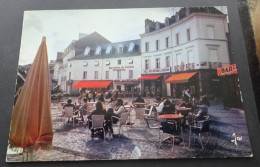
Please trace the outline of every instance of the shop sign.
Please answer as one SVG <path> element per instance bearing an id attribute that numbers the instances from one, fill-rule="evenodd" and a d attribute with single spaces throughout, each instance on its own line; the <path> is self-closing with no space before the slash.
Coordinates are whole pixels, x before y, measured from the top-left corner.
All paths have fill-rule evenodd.
<path id="1" fill-rule="evenodd" d="M 217 68 L 217 72 L 218 76 L 222 76 L 235 74 L 239 73 L 237 71 L 236 64 L 233 64 L 228 66 Z"/>
<path id="2" fill-rule="evenodd" d="M 130 84 L 128 83 L 137 84 L 141 81 L 134 79 L 127 79 L 123 80 L 114 80 L 115 84 L 116 83 L 128 84 L 126 83 Z"/>
<path id="3" fill-rule="evenodd" d="M 109 67 L 110 70 L 117 71 L 124 71 L 129 68 L 134 68 L 134 66 L 119 66 L 115 67 Z"/>
<path id="4" fill-rule="evenodd" d="M 157 69 L 145 69 L 142 71 L 146 74 L 157 73 L 166 73 L 171 72 L 171 68 L 169 67 L 165 67 L 167 68 Z"/>

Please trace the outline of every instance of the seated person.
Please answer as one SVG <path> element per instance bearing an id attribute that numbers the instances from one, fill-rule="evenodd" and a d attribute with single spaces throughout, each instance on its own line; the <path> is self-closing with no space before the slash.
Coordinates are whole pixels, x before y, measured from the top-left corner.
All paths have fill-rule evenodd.
<path id="1" fill-rule="evenodd" d="M 106 133 L 108 130 L 108 128 L 113 135 L 113 133 L 112 122 L 110 121 L 113 121 L 114 124 L 118 122 L 118 119 L 114 119 L 112 120 L 112 116 L 116 116 L 116 117 L 118 116 L 114 113 L 113 108 L 109 108 L 107 111 L 107 113 L 105 117 L 106 122 L 105 129 Z"/>
<path id="2" fill-rule="evenodd" d="M 66 107 L 73 107 L 74 111 L 75 109 L 75 105 L 72 104 L 72 100 L 69 98 L 67 101 L 67 105 L 66 103 L 63 107 L 64 110 L 65 108 Z"/>
<path id="3" fill-rule="evenodd" d="M 158 105 L 160 104 L 162 99 L 161 98 L 160 96 L 157 96 L 154 102 Z"/>
<path id="4" fill-rule="evenodd" d="M 135 101 L 134 103 L 145 103 L 144 99 L 140 96 L 142 95 L 138 95 L 138 96 Z M 144 108 L 144 105 L 142 104 L 137 104 L 136 107 L 139 108 Z"/>
<path id="5" fill-rule="evenodd" d="M 67 100 L 67 104 L 64 105 L 63 108 L 64 109 L 67 107 L 73 107 L 73 114 L 76 115 L 78 114 L 78 112 L 74 110 L 76 109 L 75 105 L 72 104 L 72 100 L 70 98 Z M 63 114 L 64 116 L 65 112 L 64 110 L 62 116 Z M 69 123 L 69 118 L 68 121 Z"/>
<path id="6" fill-rule="evenodd" d="M 205 119 L 205 117 L 208 116 L 208 108 L 210 104 L 207 97 L 205 96 L 203 96 L 200 101 L 200 105 L 197 106 L 199 110 L 197 114 L 190 114 L 187 118 L 189 122 L 196 121 L 206 120 Z"/>
<path id="7" fill-rule="evenodd" d="M 116 116 L 120 118 L 122 113 L 126 111 L 123 104 L 123 100 L 121 99 L 117 99 L 116 105 L 115 108 L 115 112 Z"/>
<path id="8" fill-rule="evenodd" d="M 83 122 L 84 120 L 83 114 L 84 115 L 86 115 L 87 110 L 88 106 L 92 106 L 86 101 L 89 99 L 85 98 L 83 100 L 84 103 L 80 110 L 80 116 Z"/>
<path id="9" fill-rule="evenodd" d="M 106 112 L 103 107 L 102 102 L 97 102 L 96 105 L 96 109 L 92 111 L 90 115 L 87 116 L 88 120 L 90 120 L 89 123 L 89 128 L 90 128 L 92 133 L 91 136 L 93 139 L 94 135 L 94 131 L 95 130 L 91 129 L 92 125 L 91 119 L 92 121 L 92 115 L 102 115 L 106 116 Z"/>
<path id="10" fill-rule="evenodd" d="M 162 113 L 164 105 L 164 101 L 167 99 L 164 97 L 161 99 L 161 103 L 159 105 L 158 110 L 158 114 Z"/>
<path id="11" fill-rule="evenodd" d="M 172 104 L 170 100 L 166 99 L 164 102 L 163 107 L 164 105 L 162 112 L 158 113 L 161 115 L 166 114 L 171 114 L 175 113 L 175 108 L 174 104 Z"/>
<path id="12" fill-rule="evenodd" d="M 102 92 L 100 96 L 98 99 L 98 101 L 105 102 L 104 97 Z"/>

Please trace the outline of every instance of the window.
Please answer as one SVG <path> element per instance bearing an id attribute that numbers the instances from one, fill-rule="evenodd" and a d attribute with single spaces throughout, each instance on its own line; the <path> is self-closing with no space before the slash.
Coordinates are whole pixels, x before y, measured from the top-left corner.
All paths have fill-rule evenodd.
<path id="1" fill-rule="evenodd" d="M 70 62 L 69 67 L 72 67 L 72 64 Z"/>
<path id="2" fill-rule="evenodd" d="M 159 40 L 156 40 L 156 50 L 159 50 Z"/>
<path id="3" fill-rule="evenodd" d="M 88 62 L 83 62 L 83 66 L 88 66 Z"/>
<path id="4" fill-rule="evenodd" d="M 150 67 L 150 60 L 149 59 L 145 59 L 145 69 L 149 69 Z"/>
<path id="5" fill-rule="evenodd" d="M 90 48 L 88 47 L 86 47 L 84 53 L 85 56 L 89 56 L 90 52 Z"/>
<path id="6" fill-rule="evenodd" d="M 121 65 L 121 60 L 118 60 L 118 65 Z"/>
<path id="7" fill-rule="evenodd" d="M 187 55 L 188 53 L 188 63 L 194 63 L 194 60 L 193 51 L 188 51 Z"/>
<path id="8" fill-rule="evenodd" d="M 187 29 L 187 41 L 190 41 L 190 29 Z"/>
<path id="9" fill-rule="evenodd" d="M 101 47 L 97 47 L 96 50 L 95 54 L 97 55 L 101 55 Z"/>
<path id="10" fill-rule="evenodd" d="M 106 52 L 106 54 L 111 54 L 112 52 L 112 46 L 108 46 Z"/>
<path id="11" fill-rule="evenodd" d="M 170 67 L 170 56 L 167 56 L 165 60 L 166 62 L 166 67 Z"/>
<path id="12" fill-rule="evenodd" d="M 133 64 L 133 59 L 128 59 L 128 63 L 131 64 Z"/>
<path id="13" fill-rule="evenodd" d="M 209 51 L 210 55 L 209 60 L 211 62 L 218 62 L 218 51 L 215 49 L 210 49 Z"/>
<path id="14" fill-rule="evenodd" d="M 106 77 L 105 75 L 106 79 L 109 79 L 109 71 L 106 71 Z"/>
<path id="15" fill-rule="evenodd" d="M 146 42 L 145 45 L 145 51 L 148 52 L 149 50 L 149 42 Z"/>
<path id="16" fill-rule="evenodd" d="M 215 37 L 214 30 L 214 26 L 207 26 L 207 31 L 209 40 L 210 39 L 214 39 Z"/>
<path id="17" fill-rule="evenodd" d="M 128 52 L 134 52 L 135 46 L 136 45 L 132 42 L 131 42 L 128 49 Z"/>
<path id="18" fill-rule="evenodd" d="M 118 49 L 118 54 L 122 54 L 123 52 L 123 46 L 119 46 Z"/>
<path id="19" fill-rule="evenodd" d="M 99 66 L 99 61 L 95 61 L 95 65 L 94 63 L 95 66 Z"/>
<path id="20" fill-rule="evenodd" d="M 176 36 L 176 45 L 179 45 L 179 33 L 177 33 Z"/>
<path id="21" fill-rule="evenodd" d="M 121 71 L 119 69 L 117 72 L 117 79 L 121 79 Z"/>
<path id="22" fill-rule="evenodd" d="M 94 79 L 98 79 L 98 71 L 94 71 Z"/>
<path id="23" fill-rule="evenodd" d="M 132 79 L 133 77 L 133 70 L 129 70 L 129 79 Z"/>
<path id="24" fill-rule="evenodd" d="M 106 60 L 106 65 L 110 65 L 110 61 L 108 60 Z"/>
<path id="25" fill-rule="evenodd" d="M 83 74 L 83 79 L 87 79 L 87 71 L 84 71 Z"/>
<path id="26" fill-rule="evenodd" d="M 167 49 L 169 46 L 169 37 L 166 37 L 165 40 L 165 45 Z"/>
<path id="27" fill-rule="evenodd" d="M 159 67 L 160 69 L 160 58 L 156 58 L 155 61 L 157 70 Z"/>

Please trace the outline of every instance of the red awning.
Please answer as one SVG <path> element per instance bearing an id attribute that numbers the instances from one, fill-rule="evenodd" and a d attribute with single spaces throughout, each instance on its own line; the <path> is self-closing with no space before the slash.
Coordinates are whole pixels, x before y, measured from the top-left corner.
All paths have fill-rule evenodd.
<path id="1" fill-rule="evenodd" d="M 187 73 L 184 73 L 174 74 L 165 81 L 168 83 L 183 83 L 188 82 L 189 79 L 197 73 L 198 72 L 191 72 Z"/>
<path id="2" fill-rule="evenodd" d="M 163 75 L 144 75 L 146 76 L 141 76 L 141 77 L 137 79 L 139 80 L 155 80 L 162 76 Z"/>
<path id="3" fill-rule="evenodd" d="M 74 85 L 74 88 L 107 88 L 112 81 L 79 81 L 78 83 Z"/>

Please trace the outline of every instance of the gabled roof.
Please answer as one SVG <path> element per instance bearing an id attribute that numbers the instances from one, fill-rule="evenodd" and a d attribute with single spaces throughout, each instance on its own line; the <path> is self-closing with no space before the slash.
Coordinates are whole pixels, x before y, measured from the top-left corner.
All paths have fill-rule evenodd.
<path id="1" fill-rule="evenodd" d="M 107 43 L 112 43 L 104 37 L 98 33 L 96 32 L 94 32 L 90 34 L 76 41 L 75 40 L 74 48 L 81 49 L 85 50 L 84 49 L 88 46 L 91 47 L 95 47 L 102 44 Z"/>

